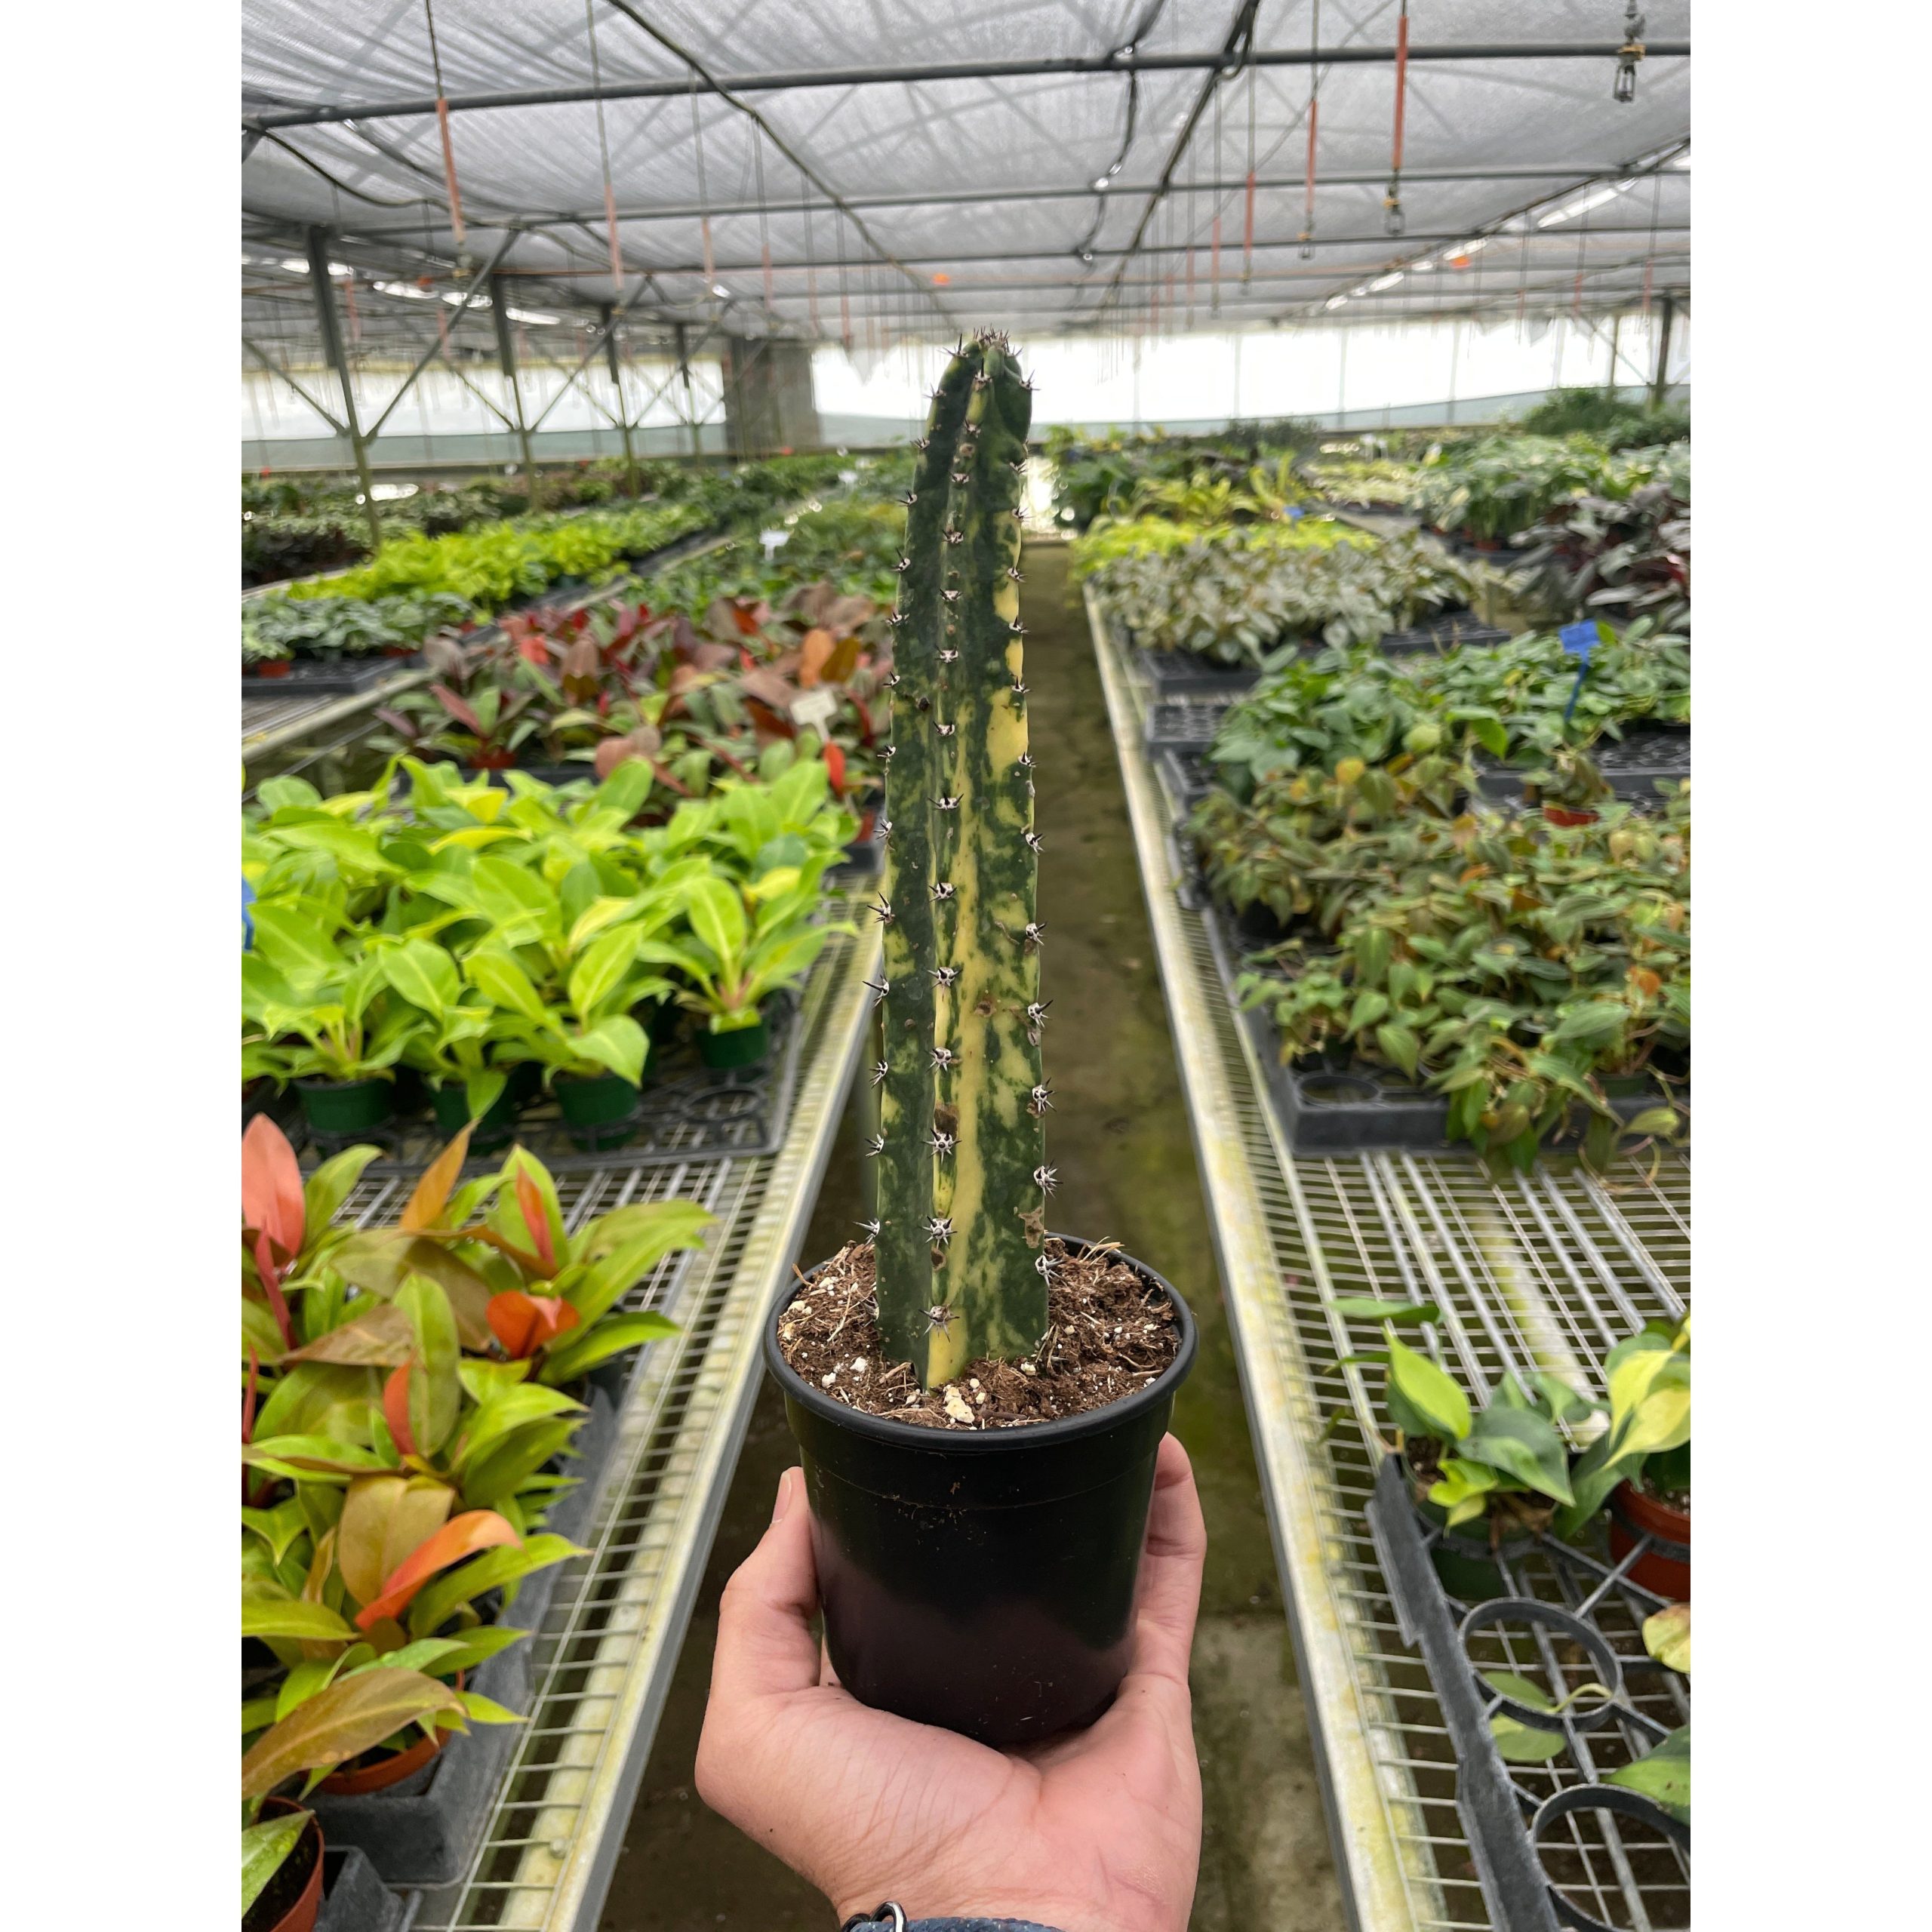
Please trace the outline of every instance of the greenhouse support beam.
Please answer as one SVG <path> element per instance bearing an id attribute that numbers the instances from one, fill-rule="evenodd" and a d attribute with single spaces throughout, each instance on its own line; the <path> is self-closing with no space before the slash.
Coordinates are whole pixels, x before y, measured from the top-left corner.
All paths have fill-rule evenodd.
<path id="1" fill-rule="evenodd" d="M 368 432 L 371 441 L 380 435 L 384 423 L 413 388 L 430 363 L 441 356 L 452 369 L 457 366 L 448 354 L 448 345 L 440 330 L 437 339 L 417 361 Z M 517 236 L 515 229 L 508 231 L 479 274 L 473 277 L 448 321 L 451 326 L 468 312 L 479 293 L 491 282 L 497 266 Z"/>
<path id="2" fill-rule="evenodd" d="M 869 209 L 971 206 L 1092 198 L 1094 191 L 1090 183 L 1026 187 L 846 195 L 848 207 Z M 1559 180 L 1579 187 L 1592 180 L 1643 171 L 1627 161 L 1607 160 L 1567 164 L 1423 169 L 1404 168 L 1407 184 Z M 761 202 L 755 200 L 694 201 L 616 209 L 618 224 L 774 215 L 822 214 L 834 208 L 829 200 L 793 196 Z M 519 217 L 519 226 L 532 232 L 552 227 L 580 227 L 607 219 L 602 207 L 529 213 Z M 1318 176 L 1316 189 L 1365 186 L 1381 189 L 1387 178 L 1386 168 L 1375 171 L 1342 171 Z M 361 238 L 420 238 L 423 224 L 419 221 L 358 223 L 353 232 Z M 1245 178 L 1189 183 L 1183 192 L 1203 197 L 1245 192 Z M 1303 177 L 1257 177 L 1257 194 L 1302 189 Z M 1152 193 L 1156 184 L 1121 183 L 1112 186 L 1109 194 L 1129 199 Z M 244 208 L 269 221 L 280 217 Z"/>
<path id="3" fill-rule="evenodd" d="M 677 369 L 681 378 L 685 399 L 685 417 L 691 432 L 692 457 L 701 456 L 701 444 L 691 372 L 687 325 L 680 321 L 674 325 Z"/>
<path id="4" fill-rule="evenodd" d="M 451 113 L 604 100 L 677 97 L 692 92 L 739 94 L 841 87 L 1216 69 L 1227 64 L 1224 51 L 1205 50 L 1192 53 L 1137 53 L 756 72 L 717 77 L 681 75 L 560 87 L 451 95 L 445 103 Z M 1622 42 L 1611 42 L 1411 45 L 1405 57 L 1410 66 L 1441 63 L 1569 60 L 1614 61 Z M 244 115 L 241 124 L 247 131 L 435 115 L 439 103 L 434 95 L 354 104 L 328 104 Z M 1398 50 L 1394 45 L 1251 50 L 1241 63 L 1258 66 L 1394 65 Z M 1687 41 L 1647 42 L 1646 55 L 1652 60 L 1689 57 Z"/>
<path id="5" fill-rule="evenodd" d="M 600 324 L 589 346 L 564 383 L 530 426 L 533 432 L 541 429 L 545 420 L 565 393 L 581 379 L 598 352 L 610 341 L 617 318 L 631 312 L 651 286 L 648 278 L 641 281 L 620 310 L 608 303 L 598 304 Z M 583 394 L 615 426 L 618 419 L 598 405 L 586 385 Z M 614 378 L 614 355 L 611 364 Z"/>
<path id="6" fill-rule="evenodd" d="M 506 294 L 500 278 L 493 274 L 489 278 L 492 314 L 500 368 L 507 385 L 515 419 L 530 512 L 538 509 L 538 481 L 522 401 Z"/>
<path id="7" fill-rule="evenodd" d="M 243 348 L 266 371 L 286 384 L 339 435 L 346 435 L 346 425 L 328 409 L 314 395 L 245 333 L 242 338 Z"/>
<path id="8" fill-rule="evenodd" d="M 373 547 L 380 547 L 381 539 L 380 516 L 374 491 L 365 439 L 360 427 L 350 371 L 337 315 L 329 269 L 329 251 L 328 232 L 319 226 L 310 226 L 305 235 L 309 276 L 316 307 L 319 332 L 325 355 L 336 374 L 343 398 L 343 428 L 349 440 L 361 488 L 362 503 Z"/>
<path id="9" fill-rule="evenodd" d="M 627 405 L 623 390 L 615 329 L 615 311 L 611 303 L 600 305 L 607 366 L 617 403 L 617 424 L 621 436 L 625 460 L 627 492 L 634 500 L 640 494 L 640 482 Z"/>
<path id="10" fill-rule="evenodd" d="M 1668 291 L 1661 298 L 1661 319 L 1655 374 L 1651 390 L 1652 407 L 1660 409 L 1663 405 L 1668 388 L 1669 362 L 1675 313 L 1675 297 Z"/>

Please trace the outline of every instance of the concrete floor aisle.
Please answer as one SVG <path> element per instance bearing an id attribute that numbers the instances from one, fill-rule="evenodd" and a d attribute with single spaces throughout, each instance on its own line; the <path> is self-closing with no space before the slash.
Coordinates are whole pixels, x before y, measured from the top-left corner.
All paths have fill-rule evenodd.
<path id="1" fill-rule="evenodd" d="M 1023 603 L 1041 834 L 1040 908 L 1048 922 L 1044 989 L 1054 1004 L 1045 1049 L 1057 1104 L 1048 1123 L 1050 1155 L 1061 1174 L 1054 1223 L 1075 1232 L 1114 1237 L 1176 1283 L 1201 1319 L 1199 1364 L 1177 1403 L 1176 1431 L 1190 1451 L 1201 1485 L 1209 1533 L 1208 1565 L 1192 1676 L 1207 1812 L 1202 1864 L 1191 1932 L 1339 1932 L 1343 1921 L 1247 1426 L 1099 675 L 1062 546 L 1034 544 L 1026 552 Z M 822 1899 L 703 1807 L 691 1783 L 723 1583 L 764 1530 L 780 1472 L 796 1457 L 779 1401 L 768 1384 L 761 1392 L 601 1923 L 605 1932 L 824 1932 L 830 1918 Z M 832 1251 L 865 1213 L 857 1103 L 841 1132 L 804 1247 L 807 1263 Z"/>

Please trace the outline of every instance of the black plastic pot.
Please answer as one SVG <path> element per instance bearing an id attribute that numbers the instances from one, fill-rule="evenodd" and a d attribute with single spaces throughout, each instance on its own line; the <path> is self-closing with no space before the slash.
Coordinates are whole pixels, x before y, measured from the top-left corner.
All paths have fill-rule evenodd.
<path id="1" fill-rule="evenodd" d="M 1001 1746 L 1029 1743 L 1094 1721 L 1111 1703 L 1130 1660 L 1133 1604 L 1158 1447 L 1197 1346 L 1193 1318 L 1173 1287 L 1143 1263 L 1122 1257 L 1174 1306 L 1180 1334 L 1176 1359 L 1148 1388 L 1104 1408 L 1072 1418 L 979 1432 L 924 1429 L 851 1409 L 801 1379 L 783 1359 L 777 1322 L 791 1297 L 774 1311 L 764 1338 L 767 1365 L 783 1392 L 789 1425 L 801 1448 L 826 1643 L 839 1680 L 861 1702 Z"/>

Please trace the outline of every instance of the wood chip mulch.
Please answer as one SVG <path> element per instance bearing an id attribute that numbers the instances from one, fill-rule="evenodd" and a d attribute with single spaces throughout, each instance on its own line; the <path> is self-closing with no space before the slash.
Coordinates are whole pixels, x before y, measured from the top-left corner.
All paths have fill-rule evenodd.
<path id="1" fill-rule="evenodd" d="M 979 1359 L 942 1388 L 923 1391 L 910 1364 L 884 1359 L 876 1321 L 873 1251 L 870 1243 L 851 1243 L 833 1257 L 791 1303 L 780 1322 L 780 1343 L 786 1361 L 804 1380 L 851 1407 L 922 1427 L 967 1431 L 1026 1425 L 1086 1413 L 1139 1392 L 1174 1361 L 1180 1335 L 1171 1306 L 1109 1245 L 1097 1246 L 1076 1256 L 1051 1238 L 1047 1252 L 1060 1262 L 1048 1287 L 1049 1327 L 1032 1355 L 1018 1361 Z"/>

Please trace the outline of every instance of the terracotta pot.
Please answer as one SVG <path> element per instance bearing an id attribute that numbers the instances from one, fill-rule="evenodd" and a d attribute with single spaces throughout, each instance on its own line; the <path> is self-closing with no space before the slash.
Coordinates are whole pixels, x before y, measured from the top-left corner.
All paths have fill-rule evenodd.
<path id="1" fill-rule="evenodd" d="M 1601 815 L 1595 810 L 1567 808 L 1553 805 L 1544 805 L 1542 814 L 1548 823 L 1558 827 L 1574 827 L 1598 822 Z"/>
<path id="2" fill-rule="evenodd" d="M 478 752 L 472 760 L 475 768 L 487 771 L 500 771 L 511 768 L 515 761 L 514 751 L 500 749 L 486 749 Z"/>
<path id="3" fill-rule="evenodd" d="M 266 678 L 288 677 L 292 672 L 292 660 L 285 659 L 278 660 L 267 660 L 260 661 L 254 666 L 253 675 Z"/>
<path id="4" fill-rule="evenodd" d="M 310 1815 L 309 1829 L 290 1854 L 291 1860 L 302 1857 L 304 1844 L 313 1844 L 312 1863 L 306 1881 L 294 1903 L 278 1918 L 254 1924 L 248 1917 L 243 1920 L 244 1932 L 312 1932 L 321 1909 L 325 1872 L 324 1847 L 320 1823 Z M 262 1816 L 302 1811 L 303 1807 L 285 1798 L 270 1797 L 263 1801 Z"/>
<path id="5" fill-rule="evenodd" d="M 338 1771 L 325 1780 L 317 1789 L 328 1795 L 341 1796 L 365 1795 L 389 1788 L 419 1771 L 441 1752 L 449 1734 L 438 1732 L 435 1737 L 419 1739 L 415 1744 L 374 1764 L 357 1770 Z"/>
<path id="6" fill-rule="evenodd" d="M 1678 1510 L 1639 1490 L 1626 1480 L 1613 1492 L 1610 1502 L 1609 1543 L 1614 1558 L 1620 1563 L 1635 1546 L 1640 1536 L 1648 1534 L 1653 1544 L 1625 1573 L 1638 1585 L 1672 1601 L 1688 1601 L 1690 1598 L 1690 1517 L 1688 1512 Z"/>
<path id="7" fill-rule="evenodd" d="M 406 658 L 415 655 L 417 647 L 406 644 L 380 647 L 380 654 L 386 657 Z"/>

